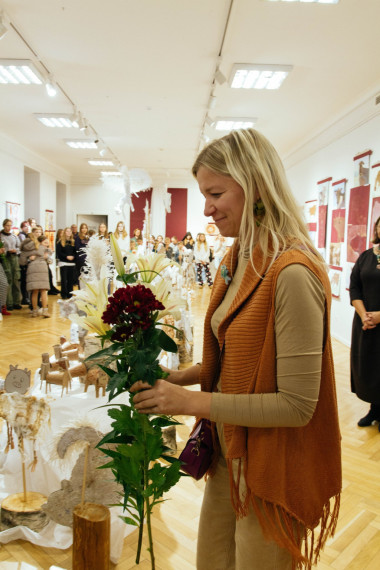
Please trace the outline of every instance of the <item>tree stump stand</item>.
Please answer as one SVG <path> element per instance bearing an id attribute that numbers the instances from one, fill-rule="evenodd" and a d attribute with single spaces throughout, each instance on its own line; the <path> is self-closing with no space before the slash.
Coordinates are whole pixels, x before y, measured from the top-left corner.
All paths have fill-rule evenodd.
<path id="1" fill-rule="evenodd" d="M 44 528 L 48 523 L 49 519 L 45 512 L 41 508 L 43 504 L 47 502 L 47 497 L 38 492 L 27 492 L 10 495 L 3 500 L 1 504 L 1 519 L 2 525 L 6 528 L 10 528 L 21 525 L 26 526 L 32 530 L 38 532 Z"/>
<path id="2" fill-rule="evenodd" d="M 72 570 L 109 570 L 110 550 L 110 511 L 106 506 L 92 503 L 84 503 L 76 506 L 73 512 L 73 546 L 72 550 L 73 556 Z"/>

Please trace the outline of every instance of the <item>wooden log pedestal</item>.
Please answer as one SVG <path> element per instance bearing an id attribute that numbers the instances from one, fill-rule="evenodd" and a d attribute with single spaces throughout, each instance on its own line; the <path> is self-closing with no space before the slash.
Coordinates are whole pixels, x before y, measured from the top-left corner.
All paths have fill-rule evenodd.
<path id="1" fill-rule="evenodd" d="M 73 570 L 109 570 L 110 558 L 110 512 L 109 508 L 103 505 L 90 503 L 76 505 L 73 512 L 73 541 L 72 554 L 73 552 L 72 567 Z"/>
<path id="2" fill-rule="evenodd" d="M 47 502 L 47 497 L 37 492 L 24 492 L 10 495 L 3 500 L 1 504 L 1 520 L 3 527 L 10 528 L 21 525 L 26 526 L 32 530 L 38 532 L 44 528 L 48 523 L 49 519 L 45 512 L 41 508 L 43 504 Z"/>

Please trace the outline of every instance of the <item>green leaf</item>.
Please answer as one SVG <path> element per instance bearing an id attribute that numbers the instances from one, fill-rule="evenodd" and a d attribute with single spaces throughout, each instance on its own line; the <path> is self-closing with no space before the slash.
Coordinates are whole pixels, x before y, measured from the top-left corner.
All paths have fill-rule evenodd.
<path id="1" fill-rule="evenodd" d="M 181 422 L 180 422 L 169 416 L 163 415 L 159 415 L 161 416 L 157 416 L 151 420 L 151 424 L 158 427 L 162 428 L 163 427 L 168 427 L 174 425 L 182 425 Z"/>
<path id="2" fill-rule="evenodd" d="M 112 345 L 93 354 L 86 358 L 85 361 L 88 361 L 96 359 L 101 357 L 106 356 L 112 355 L 122 349 L 123 347 L 122 343 L 113 343 Z"/>
<path id="3" fill-rule="evenodd" d="M 119 518 L 125 522 L 127 524 L 133 525 L 134 526 L 139 526 L 139 521 L 136 521 L 129 517 L 119 516 Z"/>
<path id="4" fill-rule="evenodd" d="M 103 364 L 98 364 L 96 365 L 100 368 L 111 378 L 116 374 L 116 371 L 107 367 L 102 365 Z"/>
<path id="5" fill-rule="evenodd" d="M 173 352 L 177 352 L 177 345 L 174 340 L 170 337 L 162 330 L 161 329 L 159 336 L 159 344 L 162 349 L 166 351 Z"/>

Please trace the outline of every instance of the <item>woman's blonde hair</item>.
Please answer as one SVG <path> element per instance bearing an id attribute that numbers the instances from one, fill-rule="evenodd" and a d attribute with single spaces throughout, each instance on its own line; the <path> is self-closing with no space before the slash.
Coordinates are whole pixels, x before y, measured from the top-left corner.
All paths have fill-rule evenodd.
<path id="1" fill-rule="evenodd" d="M 202 248 L 200 247 L 203 246 L 203 248 L 206 252 L 208 248 L 207 240 L 206 242 L 206 237 L 204 233 L 198 233 L 196 237 L 195 246 L 195 247 L 198 251 Z M 202 241 L 200 240 L 200 236 L 202 236 L 205 238 L 204 241 Z"/>
<path id="2" fill-rule="evenodd" d="M 257 242 L 262 249 L 264 261 L 270 259 L 269 268 L 280 253 L 290 249 L 300 249 L 311 259 L 324 264 L 324 260 L 317 251 L 310 238 L 300 209 L 289 187 L 282 162 L 272 144 L 260 133 L 252 128 L 233 131 L 227 135 L 208 144 L 199 154 L 192 168 L 193 176 L 197 177 L 198 170 L 202 166 L 218 174 L 230 177 L 238 183 L 244 191 L 245 201 L 238 237 L 239 247 L 239 256 L 243 256 L 248 250 L 251 255 L 251 262 L 256 271 L 262 271 L 264 267 L 256 268 L 252 258 L 253 247 Z M 260 198 L 266 212 L 258 218 L 255 214 L 256 203 Z"/>
<path id="3" fill-rule="evenodd" d="M 119 221 L 116 226 L 116 228 L 114 232 L 116 239 L 119 239 L 121 236 L 124 240 L 128 235 L 128 234 L 125 228 L 125 225 L 123 221 Z M 121 232 L 119 232 L 118 228 L 119 224 L 123 224 L 123 231 Z"/>
<path id="4" fill-rule="evenodd" d="M 70 227 L 65 227 L 67 228 L 64 228 L 60 241 L 61 244 L 64 248 L 67 243 L 68 243 L 73 246 L 75 243 L 75 242 L 72 231 Z M 69 230 L 70 230 L 71 234 L 71 239 L 70 237 L 68 241 L 66 238 L 66 231 Z"/>

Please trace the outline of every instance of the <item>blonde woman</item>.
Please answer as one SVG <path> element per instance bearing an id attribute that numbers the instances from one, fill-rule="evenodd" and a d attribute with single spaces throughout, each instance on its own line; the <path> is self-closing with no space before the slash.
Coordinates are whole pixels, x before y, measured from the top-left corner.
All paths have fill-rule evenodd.
<path id="1" fill-rule="evenodd" d="M 205 271 L 206 279 L 209 287 L 212 287 L 213 283 L 210 271 L 210 249 L 207 243 L 206 238 L 204 233 L 199 233 L 196 239 L 194 250 L 194 257 L 196 268 L 197 279 L 199 287 L 203 288 L 203 271 Z"/>
<path id="2" fill-rule="evenodd" d="M 171 371 L 166 380 L 160 380 L 152 387 L 141 381 L 132 386 L 135 406 L 143 413 L 190 415 L 210 419 L 215 441 L 213 460 L 209 468 L 199 526 L 197 560 L 197 569 L 228 568 L 239 570 L 289 570 L 296 567 L 310 568 L 317 560 L 326 539 L 334 534 L 338 517 L 341 486 L 340 441 L 330 331 L 331 290 L 324 262 L 311 241 L 299 208 L 289 188 L 283 166 L 273 146 L 257 130 L 238 130 L 212 142 L 202 150 L 193 167 L 193 174 L 205 199 L 204 215 L 213 219 L 221 234 L 236 240 L 218 270 L 205 319 L 202 363 L 180 371 Z M 199 384 L 202 391 L 186 390 L 183 386 Z"/>
<path id="3" fill-rule="evenodd" d="M 58 260 L 58 265 L 60 269 L 61 281 L 61 299 L 67 299 L 71 297 L 71 293 L 74 287 L 75 275 L 75 264 L 76 256 L 75 241 L 70 227 L 66 227 L 63 232 L 61 239 L 57 244 L 56 249 L 56 256 Z"/>
<path id="4" fill-rule="evenodd" d="M 130 239 L 128 238 L 128 234 L 125 228 L 125 225 L 123 221 L 119 221 L 114 232 L 114 235 L 118 242 L 124 261 L 125 263 L 130 247 Z"/>
<path id="5" fill-rule="evenodd" d="M 109 234 L 107 226 L 104 222 L 103 222 L 99 224 L 98 228 L 98 232 L 97 234 L 99 239 L 107 239 L 109 238 Z"/>

